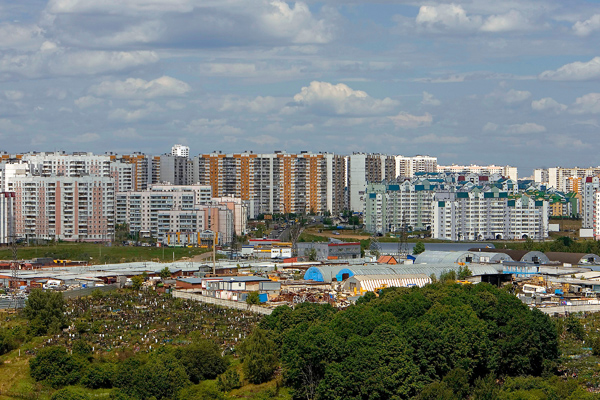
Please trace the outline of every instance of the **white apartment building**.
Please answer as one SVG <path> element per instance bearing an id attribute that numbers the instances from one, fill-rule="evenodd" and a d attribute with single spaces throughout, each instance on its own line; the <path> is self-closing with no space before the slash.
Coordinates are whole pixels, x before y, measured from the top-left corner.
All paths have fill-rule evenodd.
<path id="1" fill-rule="evenodd" d="M 395 156 L 396 166 L 396 177 L 412 177 L 419 172 L 437 172 L 437 157 L 426 156 L 420 155 L 409 157 L 399 155 Z"/>
<path id="2" fill-rule="evenodd" d="M 402 230 L 403 224 L 416 230 L 428 230 L 431 225 L 431 215 L 433 198 L 437 187 L 423 182 L 412 182 L 406 181 L 400 184 L 369 184 L 366 191 L 365 225 L 367 232 L 385 234 L 389 232 L 398 232 Z"/>
<path id="3" fill-rule="evenodd" d="M 182 210 L 194 210 L 200 205 L 211 201 L 211 187 L 201 185 L 174 185 L 160 184 L 151 186 L 148 190 L 140 191 L 118 192 L 116 196 L 116 222 L 120 224 L 127 223 L 132 234 L 138 234 L 143 237 L 157 237 L 158 233 L 157 227 L 158 215 L 159 211 Z"/>
<path id="4" fill-rule="evenodd" d="M 548 185 L 549 179 L 548 169 L 542 168 L 537 168 L 539 169 L 534 169 L 534 175 L 533 175 L 535 183 L 544 185 Z"/>
<path id="5" fill-rule="evenodd" d="M 468 192 L 440 192 L 436 193 L 433 204 L 432 223 L 432 238 L 437 239 L 458 241 L 456 240 L 519 239 L 527 238 L 540 239 L 548 237 L 548 224 L 549 210 L 547 201 L 539 201 L 524 195 L 518 198 L 508 198 L 508 193 L 493 189 L 485 192 L 478 189 L 474 189 Z"/>
<path id="6" fill-rule="evenodd" d="M 578 167 L 570 168 L 557 167 L 548 168 L 548 186 L 556 189 L 560 191 L 566 192 L 568 183 L 567 184 L 567 179 L 573 177 L 583 178 L 596 176 L 600 174 L 600 167 L 596 167 L 582 168 Z"/>
<path id="7" fill-rule="evenodd" d="M 0 192 L 0 244 L 7 244 L 12 243 L 12 241 L 14 218 L 15 194 L 11 192 Z"/>
<path id="8" fill-rule="evenodd" d="M 29 239 L 38 239 L 74 241 L 110 241 L 114 236 L 115 211 L 114 207 L 115 199 L 114 180 L 110 177 L 86 176 L 39 176 L 28 174 L 14 176 L 8 183 L 9 190 L 15 193 L 15 230 L 18 237 Z"/>
<path id="9" fill-rule="evenodd" d="M 499 175 L 510 179 L 516 182 L 518 181 L 518 171 L 517 167 L 506 166 L 486 165 L 488 166 L 471 165 L 467 166 L 463 165 L 457 165 L 453 164 L 448 166 L 437 166 L 437 172 L 454 173 L 464 174 L 465 173 L 474 173 L 480 175 L 490 175 L 499 174 Z"/>
<path id="10" fill-rule="evenodd" d="M 179 144 L 175 144 L 172 148 L 171 155 L 176 157 L 180 157 L 189 158 L 189 148 L 190 147 Z"/>

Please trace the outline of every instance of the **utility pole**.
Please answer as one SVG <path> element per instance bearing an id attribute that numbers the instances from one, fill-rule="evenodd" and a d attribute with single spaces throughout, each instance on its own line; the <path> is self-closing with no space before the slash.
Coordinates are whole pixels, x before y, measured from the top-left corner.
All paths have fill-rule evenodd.
<path id="1" fill-rule="evenodd" d="M 18 273 L 19 266 L 18 257 L 17 240 L 16 229 L 16 218 L 14 210 L 15 197 L 15 193 L 9 193 L 4 195 L 7 196 L 8 216 L 9 229 L 11 241 L 12 258 L 11 267 L 11 274 L 9 282 L 9 287 L 11 290 L 13 304 L 15 309 L 17 309 L 17 301 Z"/>

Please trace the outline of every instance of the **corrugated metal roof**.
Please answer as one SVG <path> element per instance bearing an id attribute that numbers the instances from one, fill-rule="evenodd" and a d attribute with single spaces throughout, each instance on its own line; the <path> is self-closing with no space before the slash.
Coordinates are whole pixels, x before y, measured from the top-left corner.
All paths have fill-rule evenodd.
<path id="1" fill-rule="evenodd" d="M 435 251 L 427 250 L 422 253 L 418 255 L 415 260 L 415 264 L 432 264 L 449 263 L 453 263 L 458 262 L 460 258 L 463 258 L 474 254 L 469 251 Z"/>

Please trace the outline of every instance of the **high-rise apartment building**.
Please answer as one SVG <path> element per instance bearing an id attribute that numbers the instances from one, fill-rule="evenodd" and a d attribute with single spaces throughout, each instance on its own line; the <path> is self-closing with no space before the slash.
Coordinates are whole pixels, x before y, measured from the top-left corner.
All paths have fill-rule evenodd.
<path id="1" fill-rule="evenodd" d="M 193 181 L 193 163 L 189 158 L 181 156 L 174 156 L 170 154 L 160 155 L 159 170 L 159 183 L 165 183 L 177 185 L 185 185 L 197 183 Z"/>
<path id="2" fill-rule="evenodd" d="M 451 164 L 450 166 L 437 166 L 437 172 L 465 174 L 466 173 L 473 173 L 483 175 L 493 175 L 497 174 L 504 177 L 509 178 L 516 182 L 518 181 L 518 167 L 489 165 L 485 166 L 473 165 L 468 166 Z"/>
<path id="3" fill-rule="evenodd" d="M 577 167 L 571 168 L 553 167 L 547 169 L 548 173 L 548 186 L 556 189 L 560 191 L 567 192 L 568 178 L 583 178 L 596 176 L 600 174 L 600 167 L 595 167 L 583 168 Z"/>
<path id="4" fill-rule="evenodd" d="M 189 148 L 190 147 L 179 144 L 177 144 L 172 147 L 171 155 L 177 157 L 182 157 L 189 158 Z"/>
<path id="5" fill-rule="evenodd" d="M 549 209 L 547 200 L 537 200 L 526 195 L 515 198 L 509 198 L 508 193 L 495 188 L 485 191 L 475 188 L 469 191 L 459 192 L 439 192 L 435 194 L 433 205 L 431 234 L 433 239 L 454 240 L 473 240 L 502 239 L 515 240 L 528 238 L 537 239 L 545 239 L 548 235 L 548 227 Z"/>
<path id="6" fill-rule="evenodd" d="M 76 241 L 104 241 L 111 240 L 114 236 L 114 221 L 115 217 L 114 200 L 114 179 L 110 177 L 88 176 L 43 176 L 27 174 L 14 176 L 8 183 L 9 188 L 15 195 L 15 232 L 19 238 Z"/>
<path id="7" fill-rule="evenodd" d="M 243 200 L 253 201 L 259 209 L 258 213 L 309 213 L 338 212 L 343 209 L 344 182 L 343 177 L 343 158 L 332 154 L 322 153 L 316 154 L 305 152 L 294 154 L 279 152 L 264 154 L 257 154 L 249 152 L 235 154 L 224 154 L 220 152 L 200 155 L 194 158 L 192 180 L 201 184 L 210 185 L 215 197 L 231 196 L 238 197 Z"/>
<path id="8" fill-rule="evenodd" d="M 400 232 L 403 226 L 418 230 L 428 230 L 431 225 L 431 215 L 433 198 L 436 190 L 443 189 L 444 184 L 432 184 L 427 181 L 405 181 L 401 183 L 392 183 L 368 184 L 366 192 L 365 227 L 368 232 L 380 234 L 385 234 L 391 232 Z"/>
<path id="9" fill-rule="evenodd" d="M 0 244 L 7 244 L 12 243 L 12 235 L 14 235 L 13 229 L 15 220 L 14 218 L 15 202 L 15 193 L 11 192 L 4 192 L 0 191 Z"/>
<path id="10" fill-rule="evenodd" d="M 349 209 L 358 212 L 364 212 L 366 187 L 368 183 L 379 183 L 383 181 L 391 181 L 396 179 L 397 175 L 397 165 L 395 156 L 377 154 L 355 153 L 347 157 L 347 173 L 348 205 Z"/>
<path id="11" fill-rule="evenodd" d="M 396 177 L 410 178 L 419 172 L 437 172 L 437 157 L 426 156 L 420 155 L 409 157 L 399 155 L 395 156 L 396 166 Z"/>

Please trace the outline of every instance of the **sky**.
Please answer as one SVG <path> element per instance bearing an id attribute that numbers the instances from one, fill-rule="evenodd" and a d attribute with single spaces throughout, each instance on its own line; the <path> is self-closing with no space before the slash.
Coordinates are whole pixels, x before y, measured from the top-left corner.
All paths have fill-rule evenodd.
<path id="1" fill-rule="evenodd" d="M 600 124 L 600 2 L 579 0 L 360 1 L 356 0 L 302 1 L 260 0 L 2 0 L 0 10 L 0 149 L 11 153 L 53 150 L 161 154 L 177 142 L 190 146 L 190 156 L 214 151 L 233 152 L 309 151 L 348 154 L 355 152 L 437 156 L 439 164 L 507 164 L 519 167 L 520 177 L 538 167 L 599 165 Z"/>

